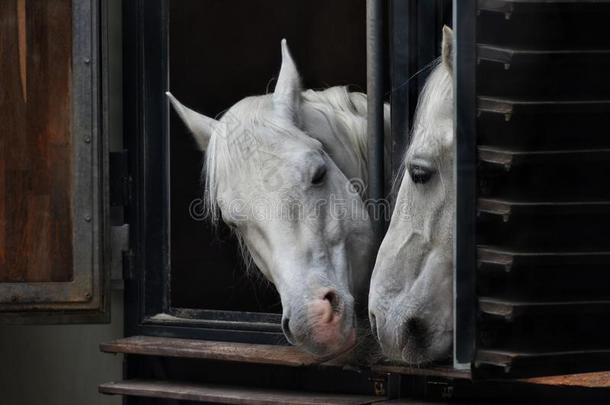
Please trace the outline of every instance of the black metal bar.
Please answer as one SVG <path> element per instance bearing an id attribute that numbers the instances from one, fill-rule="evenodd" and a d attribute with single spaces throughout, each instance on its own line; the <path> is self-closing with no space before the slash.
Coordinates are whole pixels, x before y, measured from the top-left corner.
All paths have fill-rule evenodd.
<path id="1" fill-rule="evenodd" d="M 367 0 L 367 83 L 368 105 L 368 185 L 369 211 L 372 215 L 373 224 L 378 243 L 382 239 L 385 228 L 384 216 L 382 212 L 383 206 L 381 199 L 385 197 L 384 188 L 384 116 L 383 112 L 384 104 L 383 62 L 384 48 L 384 0 Z"/>
<path id="2" fill-rule="evenodd" d="M 472 363 L 475 347 L 476 310 L 475 283 L 476 261 L 476 207 L 477 203 L 476 178 L 477 157 L 476 152 L 476 114 L 477 106 L 475 80 L 476 62 L 476 0 L 463 0 L 454 4 L 454 23 L 456 36 L 455 91 L 456 125 L 456 206 L 455 252 L 454 297 L 455 302 L 454 349 L 454 362 L 457 367 Z"/>
<path id="3" fill-rule="evenodd" d="M 416 35 L 417 53 L 416 70 L 412 73 L 417 75 L 413 79 L 417 85 L 415 88 L 418 94 L 421 92 L 431 70 L 431 64 L 440 54 L 440 45 L 441 41 L 442 25 L 438 26 L 438 21 L 437 17 L 440 7 L 440 0 L 424 0 L 418 2 Z"/>
<path id="4" fill-rule="evenodd" d="M 390 100 L 392 113 L 391 122 L 391 172 L 393 180 L 398 176 L 406 149 L 409 143 L 410 128 L 415 108 L 416 97 L 414 98 L 411 90 L 413 86 L 408 79 L 415 73 L 416 62 L 414 49 L 416 49 L 416 2 L 407 0 L 390 0 L 390 53 L 391 75 L 391 93 Z"/>
<path id="5" fill-rule="evenodd" d="M 149 335 L 274 344 L 287 344 L 277 321 L 277 327 L 265 324 L 274 322 L 272 314 L 257 314 L 253 316 L 243 312 L 175 310 L 171 305 L 169 292 L 170 284 L 169 160 L 168 107 L 164 92 L 168 89 L 169 55 L 170 50 L 168 44 L 169 0 L 135 0 L 123 3 L 124 51 L 124 79 L 125 135 L 130 154 L 129 164 L 134 180 L 133 198 L 128 209 L 131 213 L 130 233 L 133 252 L 134 277 L 125 281 L 126 311 L 125 327 L 126 335 L 144 334 Z M 242 322 L 226 321 L 227 316 L 233 316 Z M 271 318 L 265 323 L 259 321 L 267 316 Z M 157 317 L 165 313 L 170 317 Z"/>
<path id="6" fill-rule="evenodd" d="M 452 5 L 450 0 L 419 1 L 415 0 L 390 0 L 390 35 L 391 107 L 392 111 L 391 138 L 391 174 L 393 180 L 398 176 L 406 150 L 410 142 L 410 131 L 412 124 L 419 93 L 423 87 L 434 61 L 440 54 L 441 31 L 444 24 L 451 25 L 451 11 Z"/>

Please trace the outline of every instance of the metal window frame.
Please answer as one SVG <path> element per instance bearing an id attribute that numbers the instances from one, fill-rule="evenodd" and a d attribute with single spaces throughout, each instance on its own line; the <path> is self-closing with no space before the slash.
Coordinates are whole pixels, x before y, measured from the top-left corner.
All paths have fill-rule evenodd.
<path id="1" fill-rule="evenodd" d="M 426 70 L 430 71 L 430 62 L 439 54 L 442 24 L 448 22 L 447 1 L 390 0 L 391 94 L 392 119 L 391 140 L 391 156 L 392 178 L 399 176 L 405 152 L 410 142 L 410 131 L 419 94 L 427 78 Z M 456 104 L 455 109 L 458 113 L 455 120 L 456 132 L 456 189 L 458 212 L 456 220 L 454 257 L 454 369 L 469 369 L 474 349 L 475 304 L 474 283 L 475 246 L 474 241 L 475 202 L 476 167 L 472 166 L 476 158 L 475 142 L 472 137 L 474 133 L 474 110 L 460 107 L 459 111 Z M 463 63 L 473 57 L 473 53 L 467 54 L 466 50 L 459 48 L 460 59 L 455 63 L 454 80 L 457 95 L 474 97 L 474 64 Z M 468 34 L 474 38 L 473 25 L 458 26 L 457 22 L 470 12 L 474 13 L 474 2 L 466 0 L 462 2 L 453 2 L 453 23 L 455 34 L 465 38 Z"/>
<path id="2" fill-rule="evenodd" d="M 0 323 L 81 323 L 109 321 L 109 299 L 106 295 L 109 284 L 106 255 L 107 245 L 107 146 L 103 131 L 103 120 L 106 114 L 101 85 L 102 75 L 105 75 L 103 34 L 105 27 L 104 14 L 105 5 L 98 0 L 72 0 L 73 41 L 72 46 L 72 97 L 73 181 L 72 211 L 73 219 L 73 280 L 68 282 L 0 283 Z"/>
<path id="3" fill-rule="evenodd" d="M 128 271 L 125 279 L 126 305 L 125 323 L 126 335 L 142 334 L 146 335 L 271 344 L 287 344 L 281 329 L 280 316 L 276 314 L 212 310 L 201 310 L 172 307 L 170 297 L 170 240 L 169 105 L 164 93 L 169 87 L 169 0 L 136 0 L 123 3 L 124 55 L 124 108 L 126 142 L 130 154 L 129 165 L 135 186 L 131 203 L 127 209 L 130 226 L 130 244 L 133 254 L 133 271 Z"/>
<path id="4" fill-rule="evenodd" d="M 475 29 L 476 9 L 476 0 L 463 0 L 454 3 L 454 25 L 456 58 L 454 62 L 455 138 L 455 147 L 456 209 L 454 253 L 454 367 L 462 369 L 470 368 L 474 355 L 476 336 L 476 238 L 476 211 L 477 185 L 476 180 L 477 166 L 476 137 L 476 85 L 475 81 L 476 65 Z"/>
<path id="5" fill-rule="evenodd" d="M 135 183 L 134 198 L 129 207 L 130 241 L 133 251 L 133 273 L 125 280 L 126 296 L 126 335 L 138 334 L 258 343 L 286 344 L 277 314 L 253 313 L 232 311 L 198 310 L 172 307 L 169 297 L 170 260 L 169 255 L 169 169 L 168 104 L 163 95 L 169 85 L 168 68 L 169 9 L 168 0 L 135 0 L 124 4 L 123 20 L 124 32 L 124 100 L 125 132 L 130 153 L 130 169 Z M 397 50 L 406 43 L 400 35 L 407 35 L 407 44 L 416 44 L 418 26 L 414 22 L 419 18 L 433 19 L 436 26 L 444 19 L 435 14 L 435 10 L 423 1 L 418 8 L 416 2 L 404 0 L 368 0 L 367 40 L 370 51 L 368 59 L 370 132 L 372 161 L 370 179 L 378 179 L 370 198 L 385 198 L 383 158 L 384 134 L 383 130 L 384 74 L 384 42 L 386 31 L 383 24 L 390 23 L 391 50 Z M 413 85 L 392 89 L 392 107 L 411 112 L 403 119 L 392 118 L 392 134 L 398 140 L 392 148 L 394 157 L 391 161 L 395 174 L 408 143 L 409 128 L 419 89 L 424 83 L 423 76 Z M 402 49 L 409 60 L 409 70 L 399 73 L 401 62 L 400 58 L 389 60 L 396 80 L 406 81 L 430 61 L 424 59 L 440 49 L 439 36 L 429 37 L 423 33 L 435 28 L 419 24 L 420 36 L 425 38 L 426 51 Z M 416 14 L 403 14 L 386 19 L 386 6 L 404 10 L 415 10 Z M 376 230 L 380 242 L 386 224 L 380 221 Z M 434 7 L 445 0 L 439 0 Z"/>

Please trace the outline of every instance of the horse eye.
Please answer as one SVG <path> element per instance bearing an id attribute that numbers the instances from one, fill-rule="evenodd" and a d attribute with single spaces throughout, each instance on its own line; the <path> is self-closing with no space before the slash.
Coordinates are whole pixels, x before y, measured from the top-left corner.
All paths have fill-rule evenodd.
<path id="1" fill-rule="evenodd" d="M 322 184 L 326 176 L 327 171 L 326 166 L 321 166 L 316 169 L 310 183 L 314 185 L 318 185 Z"/>
<path id="2" fill-rule="evenodd" d="M 432 177 L 436 173 L 432 169 L 419 165 L 411 164 L 408 168 L 409 174 L 413 182 L 417 184 L 424 184 L 428 182 Z"/>

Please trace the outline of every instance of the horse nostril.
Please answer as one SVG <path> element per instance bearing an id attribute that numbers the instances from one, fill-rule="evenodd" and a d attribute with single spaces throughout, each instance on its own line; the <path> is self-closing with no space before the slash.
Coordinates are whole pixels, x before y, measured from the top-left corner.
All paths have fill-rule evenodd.
<path id="1" fill-rule="evenodd" d="M 377 325 L 376 318 L 373 312 L 369 312 L 369 317 L 371 329 L 373 337 L 377 340 L 379 340 L 378 334 L 377 331 Z"/>
<path id="2" fill-rule="evenodd" d="M 405 331 L 406 335 L 416 340 L 422 340 L 426 336 L 427 330 L 424 321 L 421 319 L 416 317 L 408 318 L 405 324 Z"/>
<path id="3" fill-rule="evenodd" d="M 281 324 L 282 330 L 289 343 L 294 344 L 292 333 L 291 334 L 289 323 L 290 323 L 290 319 L 286 317 L 284 317 Z"/>
<path id="4" fill-rule="evenodd" d="M 330 290 L 324 295 L 323 299 L 329 302 L 334 313 L 335 312 L 339 312 L 339 300 L 337 294 L 334 290 Z"/>

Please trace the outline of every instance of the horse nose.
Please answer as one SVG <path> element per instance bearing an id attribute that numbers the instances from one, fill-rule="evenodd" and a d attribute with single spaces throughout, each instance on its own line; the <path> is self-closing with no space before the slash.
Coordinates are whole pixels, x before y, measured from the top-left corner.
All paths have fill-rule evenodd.
<path id="1" fill-rule="evenodd" d="M 294 338 L 292 333 L 290 329 L 290 318 L 283 316 L 282 319 L 281 327 L 284 334 L 289 343 L 294 344 Z"/>
<path id="2" fill-rule="evenodd" d="M 405 321 L 404 328 L 404 332 L 406 339 L 411 340 L 418 345 L 424 345 L 427 334 L 427 327 L 424 320 L 418 317 L 410 317 Z"/>
<path id="3" fill-rule="evenodd" d="M 317 318 L 319 323 L 333 323 L 336 319 L 341 317 L 342 308 L 340 299 L 336 290 L 332 289 L 322 291 L 321 295 L 321 299 L 312 302 L 312 309 L 314 317 Z"/>

